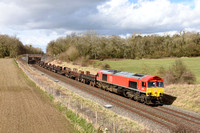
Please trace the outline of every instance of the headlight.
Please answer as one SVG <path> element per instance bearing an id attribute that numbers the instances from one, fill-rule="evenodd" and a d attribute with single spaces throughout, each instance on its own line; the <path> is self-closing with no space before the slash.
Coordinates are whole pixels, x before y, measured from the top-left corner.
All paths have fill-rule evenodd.
<path id="1" fill-rule="evenodd" d="M 147 95 L 151 95 L 151 93 L 147 93 Z"/>

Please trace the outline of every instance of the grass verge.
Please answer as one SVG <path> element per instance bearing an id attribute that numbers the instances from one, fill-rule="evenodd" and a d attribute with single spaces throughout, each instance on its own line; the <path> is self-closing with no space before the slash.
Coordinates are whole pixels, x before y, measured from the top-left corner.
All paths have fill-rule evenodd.
<path id="1" fill-rule="evenodd" d="M 63 113 L 71 122 L 76 128 L 77 129 L 78 129 L 77 133 L 95 133 L 96 131 L 92 124 L 87 122 L 86 120 L 81 117 L 77 114 L 75 113 L 71 110 L 63 106 L 60 102 L 56 102 L 55 104 L 59 111 Z"/>

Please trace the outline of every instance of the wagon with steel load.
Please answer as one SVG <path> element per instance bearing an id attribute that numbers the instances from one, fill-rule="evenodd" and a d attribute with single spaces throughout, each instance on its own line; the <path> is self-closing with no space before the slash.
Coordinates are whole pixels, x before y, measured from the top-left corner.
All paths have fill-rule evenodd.
<path id="1" fill-rule="evenodd" d="M 90 86 L 95 86 L 96 82 L 96 76 L 92 74 L 91 75 L 89 71 L 86 71 L 86 74 L 84 74 L 83 70 L 80 75 L 80 78 L 81 82 L 88 84 L 92 85 Z"/>

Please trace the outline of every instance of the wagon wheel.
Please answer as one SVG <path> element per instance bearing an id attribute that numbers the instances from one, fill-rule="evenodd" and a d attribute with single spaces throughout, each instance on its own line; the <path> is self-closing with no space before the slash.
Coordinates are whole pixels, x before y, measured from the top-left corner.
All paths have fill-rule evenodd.
<path id="1" fill-rule="evenodd" d="M 99 84 L 98 82 L 96 85 L 96 87 L 102 89 L 100 85 Z"/>
<path id="2" fill-rule="evenodd" d="M 93 88 L 95 85 L 95 83 L 93 81 L 92 84 Z"/>

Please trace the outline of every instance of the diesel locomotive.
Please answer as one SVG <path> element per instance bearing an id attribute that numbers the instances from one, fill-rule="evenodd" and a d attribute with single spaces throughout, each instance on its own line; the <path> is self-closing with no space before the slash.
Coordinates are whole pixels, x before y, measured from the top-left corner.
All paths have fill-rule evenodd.
<path id="1" fill-rule="evenodd" d="M 95 84 L 101 88 L 117 93 L 121 94 L 124 96 L 134 100 L 139 101 L 143 103 L 150 104 L 161 104 L 163 103 L 162 99 L 164 92 L 164 80 L 161 78 L 157 76 L 140 74 L 127 72 L 112 70 L 101 70 L 97 72 L 96 79 L 97 83 Z"/>

